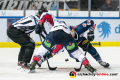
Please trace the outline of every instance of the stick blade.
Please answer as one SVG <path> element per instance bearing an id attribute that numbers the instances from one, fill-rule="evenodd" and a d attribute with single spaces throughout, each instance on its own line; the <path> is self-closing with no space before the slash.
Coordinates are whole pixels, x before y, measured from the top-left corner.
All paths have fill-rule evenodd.
<path id="1" fill-rule="evenodd" d="M 80 68 L 76 69 L 78 68 L 74 68 L 76 72 L 78 72 L 82 69 Z"/>
<path id="2" fill-rule="evenodd" d="M 52 71 L 57 69 L 57 67 L 52 67 L 54 68 L 49 67 L 49 70 L 53 70 Z"/>

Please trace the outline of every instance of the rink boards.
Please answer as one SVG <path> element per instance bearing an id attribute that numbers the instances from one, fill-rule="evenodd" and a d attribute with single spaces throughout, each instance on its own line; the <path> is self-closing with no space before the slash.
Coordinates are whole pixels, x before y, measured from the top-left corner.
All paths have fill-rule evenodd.
<path id="1" fill-rule="evenodd" d="M 111 14 L 108 15 L 106 12 L 96 12 L 97 14 L 100 13 L 99 14 L 103 14 L 103 16 L 101 15 L 98 17 L 94 17 L 97 16 L 99 16 L 94 14 L 95 16 L 89 17 L 82 17 L 84 16 L 77 17 L 73 17 L 75 14 L 75 12 L 64 12 L 64 15 L 59 15 L 62 16 L 66 16 L 68 17 L 57 17 L 57 19 L 61 21 L 65 21 L 68 26 L 75 26 L 83 22 L 88 19 L 92 19 L 96 25 L 96 27 L 94 33 L 95 34 L 95 38 L 93 42 L 91 42 L 94 47 L 120 47 L 120 17 L 114 16 Z M 0 32 L 0 36 L 5 36 L 0 39 L 0 48 L 18 48 L 21 46 L 13 42 L 12 43 L 12 39 L 11 41 L 6 34 L 7 28 L 10 27 L 8 26 L 24 16 L 20 15 L 12 15 L 12 12 L 15 12 L 13 11 L 11 11 L 11 15 L 7 15 L 10 12 L 5 11 L 7 12 L 1 12 L 0 16 L 1 16 L 0 19 L 1 28 L 2 30 Z M 36 43 L 36 47 L 39 47 L 41 43 L 40 42 L 39 36 L 35 34 L 35 32 L 33 32 L 32 34 L 31 32 L 31 37 Z M 48 33 L 49 31 L 48 24 L 47 26 L 45 23 L 45 27 L 47 31 Z M 87 33 L 88 31 L 84 33 L 84 35 L 87 39 Z M 66 15 L 68 14 L 72 14 L 72 16 L 68 16 Z M 1 15 L 3 13 L 6 14 L 6 15 Z M 31 14 L 28 10 L 27 13 L 29 12 Z M 51 12 L 51 13 L 55 14 L 52 12 Z M 82 13 L 84 12 L 79 12 Z M 28 13 L 27 15 L 29 15 Z M 116 14 L 117 16 L 117 13 Z"/>

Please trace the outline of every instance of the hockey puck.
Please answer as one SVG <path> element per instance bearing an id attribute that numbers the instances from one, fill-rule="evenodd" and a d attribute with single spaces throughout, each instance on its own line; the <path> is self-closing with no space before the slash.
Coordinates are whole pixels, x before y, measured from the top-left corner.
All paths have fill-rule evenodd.
<path id="1" fill-rule="evenodd" d="M 65 59 L 66 62 L 70 60 L 69 59 Z"/>

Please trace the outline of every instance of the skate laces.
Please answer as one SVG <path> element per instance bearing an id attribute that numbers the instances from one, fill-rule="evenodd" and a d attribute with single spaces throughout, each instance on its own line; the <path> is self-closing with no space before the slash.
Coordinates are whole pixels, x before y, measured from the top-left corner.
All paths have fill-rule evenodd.
<path id="1" fill-rule="evenodd" d="M 93 72 L 97 70 L 91 66 L 87 64 L 86 63 L 85 68 L 87 68 L 87 70 L 93 73 Z"/>

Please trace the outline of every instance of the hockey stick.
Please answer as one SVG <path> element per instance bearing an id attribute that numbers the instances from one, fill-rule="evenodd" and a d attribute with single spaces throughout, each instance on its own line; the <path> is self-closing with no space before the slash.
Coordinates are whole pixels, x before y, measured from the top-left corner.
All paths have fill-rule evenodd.
<path id="1" fill-rule="evenodd" d="M 47 56 L 46 57 L 46 58 L 49 70 L 56 70 L 58 68 L 56 67 L 50 67 Z M 42 39 L 40 33 L 39 36 L 42 44 Z"/>
<path id="2" fill-rule="evenodd" d="M 48 59 L 46 55 L 46 60 L 47 60 L 47 63 L 50 70 L 55 70 L 57 67 L 54 67 L 54 68 L 50 67 L 49 62 L 48 62 Z M 42 44 L 42 38 L 41 38 L 41 35 L 42 35 L 43 38 L 46 38 L 42 34 L 41 35 L 39 34 L 39 37 Z M 35 17 L 33 17 L 36 25 L 37 25 L 37 23 Z M 47 35 L 47 33 L 45 29 L 43 29 L 44 33 Z M 37 27 L 37 26 L 36 26 Z"/>
<path id="3" fill-rule="evenodd" d="M 56 70 L 58 68 L 56 67 L 50 67 L 47 56 L 46 57 L 47 63 L 50 71 L 51 70 Z"/>
<path id="4" fill-rule="evenodd" d="M 81 62 L 80 68 L 74 68 L 76 72 L 79 72 L 80 71 L 82 67 L 82 63 Z M 88 47 L 90 43 L 88 40 L 88 44 L 86 49 L 85 56 L 86 56 L 88 49 Z"/>

